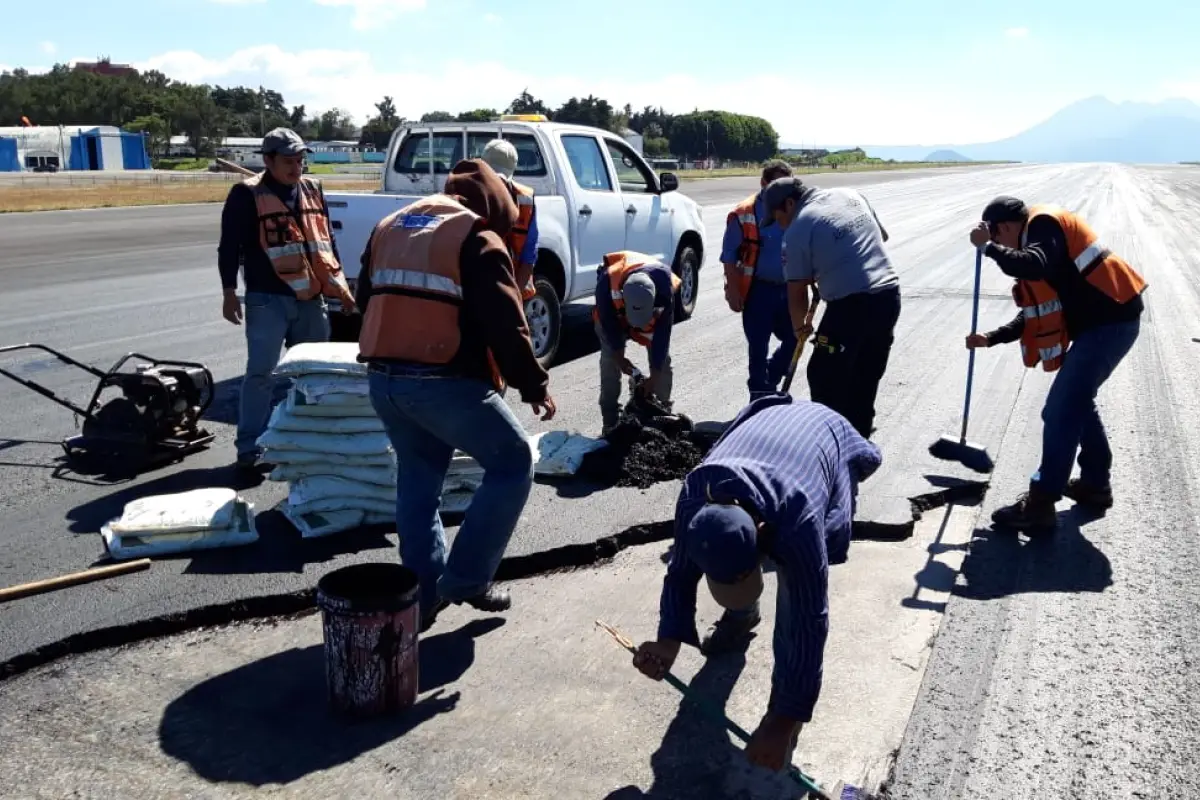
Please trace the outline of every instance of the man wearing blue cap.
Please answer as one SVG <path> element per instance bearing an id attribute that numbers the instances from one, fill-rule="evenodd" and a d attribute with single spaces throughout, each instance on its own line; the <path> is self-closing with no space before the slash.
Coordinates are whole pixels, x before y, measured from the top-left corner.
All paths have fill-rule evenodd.
<path id="1" fill-rule="evenodd" d="M 773 645 L 775 660 L 769 706 L 745 752 L 752 763 L 778 771 L 788 764 L 802 725 L 810 720 L 821 688 L 823 654 L 828 628 L 828 566 L 847 559 L 858 484 L 876 472 L 882 459 L 879 449 L 860 435 L 845 418 L 823 405 L 776 394 L 757 399 L 741 412 L 703 460 L 686 478 L 676 506 L 674 547 L 662 590 L 658 640 L 641 644 L 633 664 L 650 678 L 661 679 L 674 663 L 682 643 L 698 646 L 708 655 L 732 650 L 760 622 L 759 599 L 763 589 L 762 560 L 768 556 L 776 567 L 778 587 Z M 715 600 L 726 612 L 701 646 L 695 623 L 697 587 L 703 575 Z"/>

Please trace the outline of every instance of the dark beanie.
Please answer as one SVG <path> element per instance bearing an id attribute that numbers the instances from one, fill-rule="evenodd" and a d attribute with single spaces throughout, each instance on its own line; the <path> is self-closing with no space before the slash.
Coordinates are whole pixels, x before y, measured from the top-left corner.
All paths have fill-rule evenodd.
<path id="1" fill-rule="evenodd" d="M 982 217 L 983 221 L 991 225 L 1009 222 L 1015 222 L 1024 223 L 1028 217 L 1028 209 L 1024 202 L 1019 199 L 1008 196 L 998 196 L 985 207 Z"/>

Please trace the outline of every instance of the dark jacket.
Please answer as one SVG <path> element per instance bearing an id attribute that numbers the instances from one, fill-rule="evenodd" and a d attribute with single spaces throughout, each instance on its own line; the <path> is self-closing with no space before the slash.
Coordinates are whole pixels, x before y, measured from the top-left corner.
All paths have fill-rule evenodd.
<path id="1" fill-rule="evenodd" d="M 445 193 L 455 197 L 468 208 L 484 218 L 486 226 L 467 238 L 461 250 L 460 273 L 463 295 L 459 318 L 462 337 L 458 354 L 444 369 L 446 373 L 490 381 L 491 373 L 487 353 L 489 348 L 504 380 L 518 391 L 523 402 L 540 402 L 546 399 L 549 375 L 535 357 L 519 289 L 515 281 L 512 262 L 503 238 L 517 221 L 517 208 L 507 189 L 497 175 L 479 159 L 456 164 L 446 183 Z M 356 297 L 357 305 L 365 316 L 372 292 L 370 276 L 373 233 L 363 253 Z"/>
<path id="2" fill-rule="evenodd" d="M 995 261 L 1004 273 L 1016 279 L 1046 281 L 1059 296 L 1068 332 L 1073 339 L 1088 330 L 1099 326 L 1132 321 L 1138 318 L 1144 309 L 1143 299 L 1139 296 L 1124 304 L 1118 303 L 1090 284 L 1080 273 L 1068 253 L 1065 233 L 1057 221 L 1050 216 L 1038 216 L 1028 224 L 1026 246 L 1020 249 L 1013 249 L 994 243 L 987 243 L 983 253 Z M 988 334 L 989 344 L 1000 344 L 1015 341 L 1020 338 L 1024 323 L 1023 314 L 1019 313 L 1007 324 Z"/>
<path id="3" fill-rule="evenodd" d="M 218 247 L 218 265 L 223 289 L 236 289 L 239 267 L 244 267 L 243 279 L 246 291 L 295 297 L 294 293 L 277 274 L 261 245 L 257 208 L 252 189 L 239 182 L 231 187 L 222 211 L 220 241 Z M 285 185 L 275 181 L 268 172 L 264 177 L 264 182 L 291 210 L 296 208 L 298 187 Z M 322 188 L 320 195 L 327 218 L 329 213 Z M 333 245 L 334 256 L 341 263 L 335 241 Z"/>

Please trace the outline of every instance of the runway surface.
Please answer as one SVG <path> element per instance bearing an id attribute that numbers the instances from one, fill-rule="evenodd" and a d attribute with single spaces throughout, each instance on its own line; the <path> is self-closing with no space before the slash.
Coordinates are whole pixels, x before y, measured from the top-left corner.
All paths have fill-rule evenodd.
<path id="1" fill-rule="evenodd" d="M 896 770 L 894 797 L 924 798 L 1026 797 L 1041 789 L 1050 797 L 1138 796 L 1136 790 L 1200 788 L 1189 764 L 1200 740 L 1190 709 L 1200 702 L 1200 594 L 1195 577 L 1200 569 L 1200 434 L 1196 432 L 1200 315 L 1195 238 L 1200 231 L 1200 169 L 1068 165 L 815 176 L 816 185 L 851 182 L 864 189 L 891 235 L 889 249 L 901 274 L 905 302 L 876 420 L 886 468 L 862 489 L 864 505 L 909 497 L 964 475 L 927 457 L 928 443 L 959 428 L 966 356 L 961 343 L 969 325 L 973 256 L 965 237 L 986 201 L 1001 192 L 1081 210 L 1112 247 L 1134 261 L 1151 283 L 1141 340 L 1100 396 L 1116 455 L 1117 506 L 1104 520 L 1079 520 L 1063 504 L 1064 531 L 1052 542 L 1026 546 L 987 530 L 987 513 L 1020 490 L 1039 459 L 1041 405 L 1049 379 L 1022 367 L 1015 348 L 988 350 L 978 358 L 971 434 L 999 459 L 976 537 L 951 602 Z M 221 383 L 220 401 L 210 415 L 220 438 L 212 450 L 130 484 L 114 485 L 62 470 L 57 441 L 74 430 L 71 413 L 10 382 L 0 383 L 0 586 L 82 569 L 103 552 L 97 529 L 136 496 L 231 482 L 232 425 L 244 351 L 241 331 L 222 320 L 215 257 L 218 205 L 0 216 L 0 272 L 9 290 L 0 297 L 0 342 L 39 341 L 101 366 L 130 351 L 206 362 Z M 336 564 L 394 558 L 394 537 L 365 534 L 305 542 L 268 511 L 258 546 L 158 561 L 149 572 L 0 605 L 0 661 L 76 633 L 240 598 L 305 589 Z M 685 183 L 684 191 L 705 205 L 709 240 L 697 314 L 675 331 L 676 405 L 697 420 L 729 420 L 746 400 L 744 343 L 740 319 L 723 305 L 717 250 L 728 205 L 757 187 L 754 178 Z M 516 556 L 597 539 L 672 516 L 675 483 L 645 490 L 611 490 L 582 496 L 538 485 L 509 549 Z M 585 307 L 572 313 L 566 361 L 553 368 L 551 387 L 561 415 L 546 426 L 517 410 L 531 431 L 572 427 L 594 434 L 599 425 L 594 341 L 588 332 Z M 74 399 L 86 400 L 93 382 L 43 357 L 0 362 Z M 980 326 L 1000 325 L 1014 314 L 1007 278 L 987 264 Z M 264 512 L 284 496 L 284 487 L 268 483 L 245 492 Z"/>

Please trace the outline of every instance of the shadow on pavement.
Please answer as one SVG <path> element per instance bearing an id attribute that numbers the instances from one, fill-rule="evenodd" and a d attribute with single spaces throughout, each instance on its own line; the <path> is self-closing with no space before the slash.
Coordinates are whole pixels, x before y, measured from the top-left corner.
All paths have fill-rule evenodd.
<path id="1" fill-rule="evenodd" d="M 574 304 L 562 307 L 562 325 L 560 347 L 552 364 L 552 368 L 561 366 L 571 362 L 597 354 L 599 350 L 599 341 L 596 336 L 591 316 L 593 306 L 589 304 Z"/>
<path id="2" fill-rule="evenodd" d="M 655 780 L 649 790 L 644 792 L 636 786 L 626 786 L 609 793 L 604 800 L 636 800 L 640 798 L 687 798 L 693 800 L 725 798 L 724 783 L 727 762 L 740 755 L 723 728 L 704 714 L 693 699 L 682 699 L 676 716 L 669 727 L 659 748 L 650 758 Z M 707 660 L 690 683 L 690 687 L 714 707 L 723 710 L 746 663 L 745 653 L 734 653 Z M 664 683 L 657 687 L 659 691 L 676 691 Z"/>
<path id="3" fill-rule="evenodd" d="M 327 710 L 323 647 L 316 645 L 273 655 L 205 681 L 168 704 L 158 729 L 161 752 L 189 765 L 200 777 L 213 782 L 245 783 L 254 786 L 289 783 L 312 773 L 336 767 L 401 736 L 437 715 L 454 710 L 460 696 L 456 693 L 443 697 L 440 691 L 419 701 L 414 707 L 395 717 L 357 722 L 343 721 Z M 440 636 L 421 643 L 423 653 Z"/>
<path id="4" fill-rule="evenodd" d="M 1113 584 L 1112 567 L 1108 558 L 1082 533 L 1081 526 L 1096 519 L 1094 515 L 1076 506 L 1058 514 L 1059 528 L 1053 535 L 1031 538 L 1020 537 L 1009 531 L 986 528 L 977 530 L 961 571 L 966 584 L 954 585 L 954 596 L 977 600 L 987 600 L 1028 593 L 1102 593 Z"/>
<path id="5" fill-rule="evenodd" d="M 504 626 L 506 620 L 500 616 L 472 621 L 453 631 L 426 637 L 422 635 L 419 645 L 419 691 L 423 694 L 453 683 L 460 679 L 475 662 L 475 640 Z"/>

